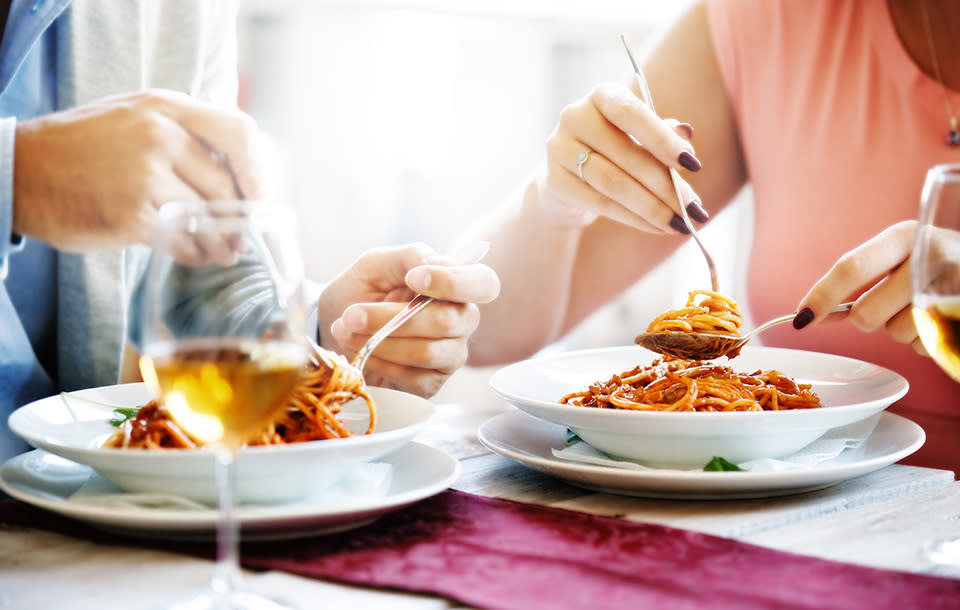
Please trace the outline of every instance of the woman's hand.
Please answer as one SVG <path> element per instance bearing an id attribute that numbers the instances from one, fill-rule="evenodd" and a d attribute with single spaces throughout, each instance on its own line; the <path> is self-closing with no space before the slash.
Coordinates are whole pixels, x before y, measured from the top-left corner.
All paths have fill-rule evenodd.
<path id="1" fill-rule="evenodd" d="M 368 360 L 364 373 L 367 384 L 390 387 L 427 397 L 436 393 L 450 375 L 467 361 L 469 338 L 479 324 L 479 312 L 476 303 L 486 303 L 496 298 L 499 292 L 499 279 L 493 270 L 483 264 L 455 265 L 450 257 L 439 255 L 422 243 L 402 247 L 380 248 L 368 251 L 325 288 L 318 302 L 318 324 L 322 346 L 352 358 L 369 337 L 388 321 L 418 292 L 436 299 L 382 342 Z"/>
<path id="2" fill-rule="evenodd" d="M 800 329 L 815 321 L 819 322 L 822 314 L 844 301 L 857 299 L 849 315 L 850 322 L 860 330 L 870 333 L 884 328 L 891 338 L 898 343 L 911 344 L 919 354 L 928 355 L 918 338 L 911 311 L 912 296 L 909 260 L 917 225 L 916 221 L 904 221 L 888 228 L 876 236 L 843 255 L 823 277 L 814 285 L 801 302 L 793 326 Z"/>
<path id="3" fill-rule="evenodd" d="M 639 96 L 637 86 L 631 87 L 621 83 L 605 83 L 597 86 L 585 97 L 565 108 L 554 131 L 548 139 L 545 177 L 539 181 L 539 199 L 544 210 L 565 224 L 587 225 L 600 215 L 647 232 L 662 233 L 687 232 L 680 216 L 676 193 L 666 167 L 697 172 L 701 165 L 690 142 L 693 126 L 670 119 L 660 119 Z M 681 194 L 690 218 L 703 223 L 709 217 L 692 188 L 681 180 Z"/>

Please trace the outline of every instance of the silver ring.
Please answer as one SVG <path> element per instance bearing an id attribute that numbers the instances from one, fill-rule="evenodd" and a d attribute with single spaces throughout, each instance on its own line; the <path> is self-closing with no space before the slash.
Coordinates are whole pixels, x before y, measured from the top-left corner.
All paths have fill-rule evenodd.
<path id="1" fill-rule="evenodd" d="M 577 169 L 578 175 L 582 182 L 586 182 L 583 173 L 583 167 L 589 157 L 591 150 L 587 149 L 578 154 L 577 161 Z"/>

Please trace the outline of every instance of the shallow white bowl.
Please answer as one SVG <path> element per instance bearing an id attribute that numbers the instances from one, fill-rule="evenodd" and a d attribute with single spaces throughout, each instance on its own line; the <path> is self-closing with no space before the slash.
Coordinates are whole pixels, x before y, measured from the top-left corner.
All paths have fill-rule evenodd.
<path id="1" fill-rule="evenodd" d="M 172 450 L 106 449 L 99 447 L 115 429 L 109 422 L 113 407 L 140 407 L 152 398 L 143 383 L 101 387 L 75 392 L 69 397 L 51 396 L 21 407 L 10 416 L 9 425 L 12 431 L 35 447 L 91 467 L 103 477 L 125 491 L 171 494 L 210 504 L 216 501 L 214 457 L 210 450 Z M 432 404 L 423 398 L 393 390 L 371 387 L 369 391 L 377 407 L 377 428 L 374 434 L 285 445 L 247 447 L 240 450 L 236 463 L 236 498 L 239 503 L 272 504 L 287 502 L 313 494 L 333 483 L 354 464 L 378 459 L 409 443 L 434 412 Z M 366 404 L 359 400 L 345 406 L 343 411 L 348 428 L 361 433 L 366 427 Z"/>
<path id="2" fill-rule="evenodd" d="M 746 347 L 733 361 L 720 360 L 741 372 L 775 369 L 801 383 L 811 383 L 824 408 L 770 412 L 654 412 L 591 408 L 559 404 L 559 398 L 571 392 L 585 390 L 589 385 L 656 359 L 656 355 L 636 345 L 568 352 L 540 357 L 509 365 L 496 372 L 490 380 L 495 392 L 523 411 L 547 421 L 567 426 L 586 442 L 607 453 L 657 467 L 692 468 L 702 466 L 716 455 L 736 463 L 762 457 L 786 457 L 814 441 L 829 429 L 858 421 L 885 409 L 908 391 L 908 382 L 897 373 L 869 363 L 830 354 L 766 347 Z"/>

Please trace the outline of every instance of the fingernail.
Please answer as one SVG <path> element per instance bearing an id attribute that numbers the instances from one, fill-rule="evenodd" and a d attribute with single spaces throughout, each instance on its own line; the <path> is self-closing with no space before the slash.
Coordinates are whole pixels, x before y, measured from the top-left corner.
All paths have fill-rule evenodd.
<path id="1" fill-rule="evenodd" d="M 673 229 L 681 233 L 686 234 L 690 234 L 689 230 L 684 222 L 682 217 L 676 214 L 675 213 L 669 224 Z"/>
<path id="2" fill-rule="evenodd" d="M 367 323 L 367 314 L 362 308 L 349 308 L 344 313 L 342 317 L 345 328 L 350 331 L 361 331 L 365 330 Z"/>
<path id="3" fill-rule="evenodd" d="M 417 268 L 408 272 L 406 279 L 407 285 L 413 290 L 417 292 L 423 292 L 429 289 L 431 282 L 431 275 L 427 269 Z"/>
<path id="4" fill-rule="evenodd" d="M 798 312 L 793 321 L 794 328 L 798 330 L 805 327 L 814 319 L 815 315 L 812 309 L 808 307 L 806 307 Z"/>
<path id="5" fill-rule="evenodd" d="M 343 343 L 348 339 L 351 333 L 345 328 L 342 318 L 331 324 L 330 329 L 330 335 L 337 341 Z"/>
<path id="6" fill-rule="evenodd" d="M 686 207 L 688 215 L 695 220 L 702 223 L 710 219 L 710 216 L 697 200 L 693 200 Z"/>
<path id="7" fill-rule="evenodd" d="M 677 124 L 677 128 L 683 131 L 687 135 L 685 136 L 688 140 L 692 139 L 694 133 L 694 129 L 692 125 L 686 122 L 682 122 Z"/>
<path id="8" fill-rule="evenodd" d="M 701 164 L 697 158 L 694 155 L 687 151 L 683 151 L 678 158 L 679 164 L 688 170 L 695 172 L 701 169 Z"/>

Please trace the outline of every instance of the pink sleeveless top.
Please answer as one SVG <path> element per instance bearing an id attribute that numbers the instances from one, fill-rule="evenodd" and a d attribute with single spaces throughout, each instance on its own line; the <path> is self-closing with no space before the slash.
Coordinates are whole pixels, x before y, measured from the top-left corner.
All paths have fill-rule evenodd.
<path id="1" fill-rule="evenodd" d="M 960 148 L 950 148 L 944 140 L 950 124 L 939 82 L 920 71 L 901 45 L 884 0 L 709 0 L 709 24 L 717 59 L 734 111 L 755 203 L 755 231 L 747 281 L 749 309 L 755 320 L 765 320 L 793 310 L 812 285 L 845 253 L 891 225 L 917 216 L 920 193 L 926 170 L 935 163 L 960 162 Z M 960 470 L 960 387 L 928 358 L 918 356 L 910 346 L 894 343 L 884 332 L 862 333 L 846 322 L 824 324 L 797 331 L 787 324 L 765 333 L 764 344 L 839 354 L 872 362 L 899 372 L 910 381 L 910 393 L 890 409 L 920 424 L 927 433 L 926 445 L 906 463 Z M 953 108 L 960 110 L 960 93 L 948 92 Z"/>

